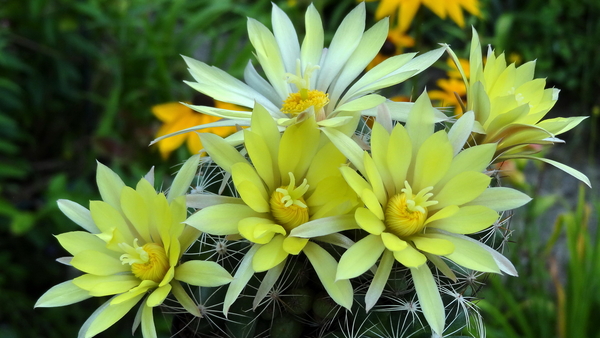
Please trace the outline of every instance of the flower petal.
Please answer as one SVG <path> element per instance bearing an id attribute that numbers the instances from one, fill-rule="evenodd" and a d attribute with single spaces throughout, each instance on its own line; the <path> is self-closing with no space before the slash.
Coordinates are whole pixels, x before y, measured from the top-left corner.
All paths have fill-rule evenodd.
<path id="1" fill-rule="evenodd" d="M 357 224 L 364 230 L 374 235 L 379 235 L 386 229 L 385 225 L 380 218 L 379 218 L 370 210 L 366 208 L 357 208 L 354 215 Z"/>
<path id="2" fill-rule="evenodd" d="M 60 234 L 56 236 L 57 239 L 63 248 L 64 248 L 73 256 L 84 250 L 93 250 L 102 252 L 106 250 L 106 243 L 102 240 L 96 236 L 87 232 L 79 231 L 69 232 Z"/>
<path id="3" fill-rule="evenodd" d="M 489 227 L 497 220 L 499 216 L 497 212 L 485 206 L 473 205 L 475 206 L 464 206 L 459 209 L 457 213 L 449 217 L 432 222 L 427 225 L 429 227 L 436 228 L 459 234 L 469 234 L 478 232 Z"/>
<path id="4" fill-rule="evenodd" d="M 122 272 L 129 272 L 130 268 L 129 265 L 123 265 L 120 260 L 116 257 L 107 253 L 90 250 L 84 250 L 86 251 L 81 251 L 72 258 L 71 265 L 73 266 L 81 271 L 92 274 L 102 276 L 106 276 Z"/>
<path id="5" fill-rule="evenodd" d="M 112 304 L 113 297 L 102 305 L 88 318 L 79 331 L 78 338 L 90 338 L 105 330 L 111 326 L 124 316 L 132 307 L 136 305 L 141 298 L 145 296 L 143 293 L 127 301 L 117 304 Z"/>
<path id="6" fill-rule="evenodd" d="M 449 141 L 445 131 L 439 131 L 424 141 L 418 151 L 415 161 L 412 186 L 414 190 L 418 192 L 422 189 L 435 186 L 444 176 L 450 167 L 453 157 L 452 146 Z"/>
<path id="7" fill-rule="evenodd" d="M 153 308 L 147 305 L 142 304 L 140 307 L 142 312 L 141 316 L 142 332 L 142 336 L 145 338 L 157 338 L 156 329 L 154 323 L 153 312 Z"/>
<path id="8" fill-rule="evenodd" d="M 448 183 L 432 198 L 438 201 L 438 204 L 431 206 L 429 210 L 438 210 L 449 205 L 460 205 L 470 202 L 480 195 L 487 189 L 491 179 L 490 177 L 482 173 L 476 172 L 463 172 L 448 181 Z"/>
<path id="9" fill-rule="evenodd" d="M 517 208 L 531 201 L 531 198 L 525 194 L 517 190 L 505 187 L 493 187 L 487 189 L 476 198 L 462 206 L 470 206 L 475 205 L 484 206 L 499 212 Z"/>
<path id="10" fill-rule="evenodd" d="M 325 289 L 332 299 L 338 304 L 348 309 L 351 308 L 353 300 L 353 289 L 349 280 L 336 280 L 336 272 L 338 269 L 338 265 L 335 259 L 324 249 L 317 244 L 312 242 L 308 242 L 303 251 L 311 263 Z"/>
<path id="11" fill-rule="evenodd" d="M 152 292 L 145 303 L 145 306 L 151 307 L 155 307 L 161 305 L 170 292 L 172 288 L 170 284 L 165 284 L 164 286 L 160 286 L 154 290 Z"/>
<path id="12" fill-rule="evenodd" d="M 319 236 L 324 236 L 330 234 L 353 229 L 357 229 L 358 227 L 354 219 L 353 215 L 349 214 L 350 215 L 343 215 L 327 217 L 309 221 L 295 228 L 290 232 L 290 236 L 306 238 L 311 238 Z"/>
<path id="13" fill-rule="evenodd" d="M 167 200 L 170 202 L 176 198 L 185 194 L 189 190 L 191 183 L 195 176 L 198 169 L 200 159 L 200 155 L 194 155 L 189 158 L 183 165 L 178 172 L 173 181 L 167 195 Z"/>
<path id="14" fill-rule="evenodd" d="M 385 249 L 381 237 L 376 235 L 368 235 L 357 242 L 342 255 L 340 259 L 336 276 L 336 280 L 340 280 L 353 278 L 359 276 L 372 267 L 373 267 Z"/>
<path id="15" fill-rule="evenodd" d="M 301 238 L 289 236 L 284 239 L 282 246 L 284 250 L 285 251 L 289 254 L 296 255 L 300 253 L 305 246 L 309 239 L 307 238 Z"/>
<path id="16" fill-rule="evenodd" d="M 232 281 L 233 277 L 221 266 L 215 262 L 207 261 L 191 260 L 193 261 L 188 261 L 180 265 L 175 268 L 175 279 L 186 283 L 192 285 L 206 287 L 213 287 L 226 284 Z"/>
<path id="17" fill-rule="evenodd" d="M 186 220 L 183 222 L 201 231 L 214 235 L 229 235 L 238 233 L 238 224 L 240 220 L 249 217 L 259 217 L 262 215 L 256 212 L 246 205 L 234 204 L 221 204 L 204 208 L 193 214 Z"/>
<path id="18" fill-rule="evenodd" d="M 388 250 L 393 252 L 400 251 L 404 250 L 408 245 L 409 244 L 405 241 L 399 238 L 395 235 L 387 232 L 382 232 L 381 234 L 381 238 L 383 242 L 383 243 Z"/>
<path id="19" fill-rule="evenodd" d="M 98 297 L 123 293 L 128 291 L 140 284 L 140 280 L 132 274 L 121 274 L 105 276 L 100 276 L 89 274 L 85 274 L 74 279 L 73 278 L 73 283 L 79 287 L 79 288 L 87 290 L 91 296 Z"/>
<path id="20" fill-rule="evenodd" d="M 285 237 L 281 235 L 276 235 L 270 242 L 266 244 L 261 246 L 257 251 L 253 258 L 252 267 L 255 272 L 262 272 L 270 269 L 274 267 L 283 261 L 289 254 L 283 249 L 283 242 Z"/>
<path id="21" fill-rule="evenodd" d="M 434 238 L 430 237 L 426 234 L 416 236 L 411 236 L 410 239 L 415 245 L 419 250 L 436 255 L 446 255 L 451 254 L 454 250 L 454 244 L 447 240 L 439 238 Z"/>
<path id="22" fill-rule="evenodd" d="M 487 272 L 500 273 L 500 270 L 491 253 L 486 250 L 483 243 L 468 240 L 460 237 L 460 235 L 440 234 L 428 233 L 428 236 L 434 238 L 446 239 L 454 244 L 455 248 L 452 253 L 444 256 L 457 264 L 467 268 L 483 272 Z"/>
<path id="23" fill-rule="evenodd" d="M 280 264 L 269 270 L 267 272 L 262 280 L 260 285 L 257 291 L 253 301 L 253 310 L 257 310 L 256 309 L 260 304 L 260 303 L 267 295 L 272 289 L 281 274 L 282 273 L 286 263 L 286 259 L 280 263 Z"/>
<path id="24" fill-rule="evenodd" d="M 201 317 L 201 314 L 199 310 L 198 306 L 194 300 L 190 297 L 186 291 L 182 286 L 176 279 L 171 281 L 172 290 L 171 290 L 177 301 L 191 314 L 197 317 Z"/>
<path id="25" fill-rule="evenodd" d="M 231 172 L 231 166 L 236 163 L 241 162 L 247 163 L 247 160 L 232 146 L 220 137 L 216 135 L 208 133 L 200 133 L 199 135 L 202 143 L 205 149 L 211 157 L 211 159 L 227 172 Z"/>
<path id="26" fill-rule="evenodd" d="M 69 200 L 63 199 L 59 199 L 57 202 L 59 208 L 67 217 L 80 226 L 91 233 L 99 233 L 100 231 L 94 223 L 89 210 L 77 203 Z"/>
<path id="27" fill-rule="evenodd" d="M 44 293 L 35 303 L 34 307 L 55 307 L 73 304 L 92 297 L 87 290 L 82 289 L 75 285 L 72 280 L 69 280 L 54 286 Z"/>
<path id="28" fill-rule="evenodd" d="M 391 251 L 385 250 L 381 259 L 378 268 L 376 272 L 365 296 L 365 310 L 368 311 L 375 305 L 377 301 L 380 297 L 389 277 L 394 261 L 393 255 Z"/>
<path id="29" fill-rule="evenodd" d="M 443 303 L 435 280 L 428 266 L 426 265 L 422 265 L 419 267 L 411 267 L 410 269 L 419 302 L 426 320 L 436 334 L 441 337 L 445 326 L 445 312 Z"/>
<path id="30" fill-rule="evenodd" d="M 106 166 L 99 162 L 97 162 L 97 170 L 96 179 L 98 188 L 101 196 L 103 200 L 118 211 L 122 210 L 121 209 L 120 202 L 121 190 L 125 185 L 121 179 L 116 173 Z"/>
<path id="31" fill-rule="evenodd" d="M 425 256 L 417 250 L 412 247 L 413 246 L 408 245 L 404 250 L 398 251 L 394 251 L 393 253 L 396 260 L 405 266 L 412 268 L 416 268 L 421 266 L 426 263 L 427 260 Z"/>
<path id="32" fill-rule="evenodd" d="M 234 184 L 244 202 L 255 211 L 260 213 L 269 212 L 270 210 L 268 193 L 262 180 L 254 168 L 254 167 L 247 163 L 242 162 L 231 165 L 231 171 Z"/>
<path id="33" fill-rule="evenodd" d="M 257 251 L 263 245 L 254 244 L 246 254 L 240 263 L 236 272 L 234 276 L 234 280 L 230 284 L 227 290 L 223 304 L 223 312 L 226 317 L 231 306 L 235 301 L 250 279 L 254 275 L 254 271 L 252 267 L 252 264 L 254 256 Z"/>

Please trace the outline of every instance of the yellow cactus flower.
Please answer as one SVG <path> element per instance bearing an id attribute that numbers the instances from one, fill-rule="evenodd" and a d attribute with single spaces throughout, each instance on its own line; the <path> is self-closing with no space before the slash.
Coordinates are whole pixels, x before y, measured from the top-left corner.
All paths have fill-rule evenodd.
<path id="1" fill-rule="evenodd" d="M 444 19 L 448 16 L 459 26 L 462 28 L 465 26 L 464 17 L 462 11 L 463 8 L 473 15 L 481 16 L 479 9 L 479 0 L 381 0 L 379 5 L 376 11 L 375 18 L 378 19 L 389 16 L 395 16 L 397 11 L 398 19 L 398 28 L 402 31 L 407 31 L 416 13 L 421 5 L 428 7 L 432 11 L 439 17 Z"/>
<path id="2" fill-rule="evenodd" d="M 92 337 L 110 327 L 140 301 L 145 298 L 140 307 L 141 321 L 134 325 L 134 331 L 139 323 L 144 337 L 156 337 L 152 309 L 161 304 L 171 292 L 185 309 L 197 317 L 201 315 L 196 304 L 189 296 L 180 282 L 201 286 L 219 286 L 232 281 L 231 275 L 215 262 L 190 260 L 184 263 L 179 263 L 183 253 L 199 237 L 199 231 L 182 223 L 188 217 L 184 195 L 195 174 L 200 158 L 196 155 L 186 162 L 178 174 L 168 195 L 154 191 L 152 175 L 140 180 L 135 189 L 125 186 L 119 176 L 104 165 L 98 163 L 97 182 L 103 201 L 91 201 L 89 210 L 74 202 L 66 200 L 58 200 L 59 208 L 72 220 L 88 231 L 67 232 L 56 236 L 60 243 L 73 257 L 60 259 L 85 274 L 55 286 L 42 295 L 35 307 L 53 307 L 67 305 L 92 297 L 113 296 L 96 310 L 83 325 L 78 337 Z"/>
<path id="3" fill-rule="evenodd" d="M 199 125 L 203 125 L 221 120 L 221 118 L 196 112 L 179 102 L 170 102 L 152 106 L 151 111 L 163 124 L 156 134 L 156 138 L 166 135 L 178 132 L 185 129 Z M 159 150 L 163 159 L 167 159 L 173 151 L 186 142 L 189 151 L 192 155 L 197 153 L 202 149 L 202 145 L 198 136 L 193 132 L 189 132 L 184 134 L 179 134 L 172 137 L 161 140 L 158 144 Z M 197 132 L 207 132 L 216 134 L 223 137 L 229 136 L 237 131 L 236 127 L 230 126 L 214 127 L 200 130 Z M 214 107 L 220 109 L 236 110 L 243 111 L 243 108 L 230 104 L 218 101 L 215 101 Z"/>
<path id="4" fill-rule="evenodd" d="M 258 104 L 253 111 L 251 128 L 244 130 L 245 144 L 251 164 L 234 147 L 216 135 L 202 134 L 202 141 L 211 159 L 232 175 L 233 183 L 241 198 L 212 195 L 188 195 L 188 206 L 203 208 L 188 218 L 186 223 L 204 232 L 215 235 L 238 235 L 253 243 L 234 276 L 235 280 L 230 285 L 225 298 L 224 309 L 225 314 L 255 272 L 270 271 L 271 277 L 262 281 L 275 283 L 284 266 L 288 256 L 304 253 L 310 261 L 323 285 L 334 301 L 349 309 L 352 303 L 352 287 L 348 281 L 335 281 L 336 260 L 324 249 L 310 239 L 338 243 L 341 234 L 332 234 L 355 226 L 352 214 L 358 203 L 357 197 L 341 176 L 338 167 L 346 162 L 346 158 L 319 131 L 314 116 L 288 127 L 281 136 L 277 125 L 265 108 Z M 255 308 L 263 298 L 257 296 L 254 301 Z M 260 287 L 268 291 L 273 284 Z"/>
<path id="5" fill-rule="evenodd" d="M 530 156 L 526 146 L 533 144 L 548 145 L 563 141 L 555 137 L 573 128 L 587 117 L 557 118 L 542 120 L 558 99 L 559 90 L 555 88 L 545 88 L 546 80 L 540 78 L 534 79 L 535 60 L 516 67 L 515 63 L 507 65 L 504 53 L 497 56 L 489 46 L 486 60 L 484 65 L 478 33 L 473 29 L 470 57 L 470 79 L 468 79 L 455 53 L 448 47 L 449 52 L 463 76 L 463 80 L 467 85 L 467 110 L 475 113 L 476 123 L 471 144 L 481 144 L 492 143 L 497 145 L 495 160 L 500 161 L 515 158 L 526 158 L 539 160 L 553 165 L 577 178 L 590 186 L 589 179 L 580 172 L 561 163 L 540 157 Z"/>
<path id="6" fill-rule="evenodd" d="M 529 197 L 513 189 L 488 187 L 491 179 L 485 172 L 495 152 L 495 145 L 479 145 L 460 151 L 473 126 L 473 113 L 469 112 L 449 131 L 434 132 L 435 119 L 432 105 L 425 93 L 418 98 L 409 114 L 406 126 L 388 124 L 389 129 L 376 122 L 373 127 L 370 153 L 362 150 L 349 137 L 326 127 L 325 132 L 358 170 L 360 174 L 349 167 L 340 168 L 344 178 L 365 204 L 354 212 L 355 220 L 368 235 L 350 247 L 341 257 L 336 277 L 340 281 L 361 275 L 379 262 L 378 267 L 365 297 L 366 309 L 372 308 L 380 297 L 395 260 L 410 269 L 417 295 L 426 319 L 434 332 L 442 336 L 445 324 L 444 308 L 438 288 L 427 263 L 429 261 L 448 277 L 455 280 L 455 275 L 441 257 L 467 268 L 485 272 L 517 274 L 512 264 L 497 251 L 466 235 L 481 231 L 493 225 L 499 217 L 498 212 L 521 206 L 529 201 Z"/>
<path id="7" fill-rule="evenodd" d="M 265 108 L 282 129 L 306 118 L 308 110 L 313 108 L 317 123 L 321 126 L 335 126 L 349 135 L 354 131 L 359 120 L 360 112 L 377 106 L 385 101 L 384 97 L 373 93 L 379 90 L 398 84 L 423 71 L 440 58 L 443 52 L 440 48 L 416 57 L 416 52 L 394 56 L 363 74 L 366 66 L 371 62 L 383 45 L 388 35 L 388 19 L 384 18 L 369 29 L 365 30 L 366 12 L 362 2 L 345 17 L 334 35 L 328 48 L 324 48 L 324 31 L 321 18 L 314 5 L 308 6 L 305 17 L 306 34 L 301 45 L 291 19 L 274 3 L 272 9 L 272 31 L 255 19 L 248 18 L 248 34 L 264 76 L 249 62 L 244 73 L 244 81 L 239 80 L 219 69 L 188 57 L 183 57 L 195 81 L 186 83 L 196 90 L 217 100 L 253 109 L 256 102 Z M 196 105 L 189 108 L 206 114 L 228 119 L 229 125 L 249 125 L 252 113 Z M 224 124 L 220 121 L 180 131 L 181 133 Z M 178 134 L 171 133 L 152 142 Z M 244 141 L 239 137 L 238 143 Z"/>

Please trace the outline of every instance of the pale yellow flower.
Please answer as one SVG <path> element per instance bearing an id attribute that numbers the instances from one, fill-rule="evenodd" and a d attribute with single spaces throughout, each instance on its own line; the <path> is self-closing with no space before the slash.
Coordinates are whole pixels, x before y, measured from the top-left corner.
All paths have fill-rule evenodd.
<path id="1" fill-rule="evenodd" d="M 448 47 L 449 52 L 463 76 L 463 80 L 467 85 L 467 111 L 474 111 L 476 124 L 470 145 L 492 143 L 497 145 L 495 161 L 517 158 L 527 158 L 546 162 L 572 175 L 590 186 L 589 179 L 580 172 L 561 163 L 541 157 L 532 157 L 527 147 L 532 144 L 549 145 L 562 141 L 556 136 L 575 127 L 587 117 L 582 116 L 563 118 L 543 119 L 558 99 L 559 90 L 555 88 L 545 88 L 546 80 L 542 78 L 534 78 L 535 61 L 528 62 L 518 67 L 514 63 L 507 64 L 504 53 L 497 56 L 490 46 L 485 61 L 482 55 L 481 46 L 477 32 L 473 29 L 469 62 L 470 66 L 470 78 L 468 78 L 455 53 Z"/>
<path id="2" fill-rule="evenodd" d="M 361 2 L 341 22 L 328 47 L 324 48 L 325 34 L 321 17 L 313 4 L 308 6 L 305 17 L 305 38 L 300 42 L 292 21 L 277 5 L 273 4 L 271 17 L 272 31 L 263 24 L 252 18 L 248 18 L 248 34 L 260 67 L 257 69 L 250 60 L 244 72 L 244 81 L 238 80 L 222 70 L 191 58 L 183 57 L 195 81 L 185 82 L 194 89 L 217 100 L 253 109 L 255 102 L 264 107 L 278 124 L 281 130 L 306 118 L 311 108 L 319 125 L 339 128 L 349 135 L 355 130 L 361 112 L 377 106 L 387 100 L 374 92 L 398 84 L 425 70 L 439 58 L 443 52 L 440 48 L 418 56 L 414 52 L 390 57 L 364 74 L 365 68 L 377 54 L 388 36 L 389 23 L 386 17 L 365 31 L 366 12 L 365 5 Z M 249 125 L 253 112 L 242 112 L 197 105 L 189 107 L 200 112 L 228 120 L 186 129 L 178 133 L 197 130 L 215 125 Z M 227 139 L 232 143 L 243 143 L 240 132 Z"/>
<path id="3" fill-rule="evenodd" d="M 445 325 L 444 307 L 435 281 L 427 262 L 433 263 L 441 273 L 452 279 L 456 278 L 450 267 L 444 262 L 443 257 L 461 266 L 478 271 L 517 275 L 513 265 L 497 251 L 466 235 L 481 231 L 492 226 L 499 217 L 498 212 L 518 207 L 528 202 L 530 198 L 516 190 L 505 188 L 489 188 L 491 179 L 485 172 L 495 152 L 495 145 L 481 145 L 462 150 L 474 122 L 472 112 L 468 113 L 447 132 L 443 130 L 435 133 L 433 108 L 425 93 L 416 102 L 409 114 L 406 126 L 388 123 L 388 130 L 379 123 L 374 123 L 371 141 L 371 153 L 361 150 L 353 140 L 337 131 L 325 128 L 325 132 L 350 160 L 359 173 L 349 167 L 341 167 L 344 178 L 361 199 L 365 206 L 355 210 L 355 220 L 368 235 L 351 246 L 341 257 L 336 277 L 341 280 L 357 277 L 378 263 L 378 267 L 365 297 L 367 310 L 373 307 L 379 298 L 395 261 L 409 268 L 420 304 L 426 319 L 434 332 L 441 336 Z"/>
<path id="4" fill-rule="evenodd" d="M 277 125 L 265 108 L 257 104 L 252 115 L 251 128 L 243 132 L 250 163 L 232 146 L 220 137 L 209 134 L 201 134 L 202 140 L 211 159 L 232 175 L 233 183 L 241 198 L 212 195 L 188 195 L 188 206 L 203 208 L 188 218 L 186 223 L 204 232 L 214 235 L 238 235 L 253 243 L 235 274 L 235 279 L 229 287 L 225 298 L 224 307 L 225 314 L 254 273 L 268 271 L 270 278 L 265 278 L 261 290 L 270 290 L 281 273 L 289 255 L 305 254 L 311 263 L 323 285 L 334 301 L 347 308 L 352 305 L 352 287 L 348 281 L 335 281 L 336 260 L 314 240 L 339 243 L 340 234 L 335 233 L 355 226 L 352 214 L 358 203 L 357 197 L 344 180 L 337 168 L 347 161 L 340 151 L 320 133 L 313 115 L 302 122 L 290 126 L 280 135 Z M 254 297 L 255 308 L 265 294 Z"/>
<path id="5" fill-rule="evenodd" d="M 73 257 L 63 258 L 61 261 L 81 271 L 83 275 L 57 285 L 46 292 L 36 303 L 35 307 L 53 307 L 67 305 L 92 297 L 113 296 L 93 313 L 84 324 L 79 333 L 79 338 L 92 337 L 110 327 L 144 298 L 139 311 L 141 320 L 134 324 L 133 331 L 140 324 L 144 338 L 156 337 L 152 308 L 159 306 L 170 293 L 193 315 L 201 317 L 197 306 L 187 293 L 180 282 L 198 286 L 219 286 L 230 282 L 232 278 L 226 270 L 214 262 L 192 260 L 180 264 L 180 259 L 187 248 L 196 241 L 200 233 L 197 229 L 181 223 L 187 218 L 187 209 L 184 195 L 195 174 L 199 160 L 198 155 L 189 159 L 177 175 L 168 195 L 156 192 L 153 186 L 153 176 L 149 175 L 139 181 L 135 189 L 125 186 L 119 176 L 104 165 L 98 163 L 97 182 L 103 201 L 90 201 L 90 210 L 74 202 L 66 200 L 58 200 L 59 208 L 72 220 L 88 231 L 67 232 L 56 236 L 60 243 Z"/>

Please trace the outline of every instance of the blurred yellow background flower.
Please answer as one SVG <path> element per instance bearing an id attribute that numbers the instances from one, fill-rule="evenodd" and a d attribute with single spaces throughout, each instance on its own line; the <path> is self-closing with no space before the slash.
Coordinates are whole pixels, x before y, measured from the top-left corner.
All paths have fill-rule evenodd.
<path id="1" fill-rule="evenodd" d="M 152 112 L 163 124 L 155 136 L 158 137 L 196 126 L 218 121 L 219 117 L 212 116 L 197 112 L 178 102 L 170 102 L 156 105 L 151 108 Z M 200 139 L 195 132 L 191 132 L 183 134 L 175 135 L 162 140 L 157 143 L 163 159 L 167 159 L 174 150 L 179 148 L 185 141 L 191 154 L 197 154 L 202 147 Z M 215 134 L 224 137 L 231 135 L 236 131 L 236 127 L 212 127 L 196 131 L 199 132 L 206 132 Z M 214 107 L 222 109 L 245 111 L 245 109 L 236 105 L 214 100 Z"/>
<path id="2" fill-rule="evenodd" d="M 481 16 L 479 9 L 480 5 L 478 0 L 381 0 L 374 17 L 378 20 L 384 17 L 389 16 L 394 17 L 397 10 L 398 14 L 398 28 L 402 31 L 406 31 L 409 27 L 413 19 L 421 4 L 427 7 L 439 17 L 445 20 L 447 16 L 461 28 L 465 26 L 464 17 L 462 11 L 464 9 L 474 15 Z"/>

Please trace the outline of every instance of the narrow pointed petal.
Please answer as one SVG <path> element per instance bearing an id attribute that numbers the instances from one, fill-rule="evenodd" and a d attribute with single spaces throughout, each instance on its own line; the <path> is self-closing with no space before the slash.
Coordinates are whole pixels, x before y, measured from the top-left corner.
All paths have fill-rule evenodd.
<path id="1" fill-rule="evenodd" d="M 531 201 L 531 198 L 525 194 L 517 190 L 505 187 L 493 187 L 487 189 L 476 198 L 468 203 L 467 202 L 464 206 L 478 205 L 487 207 L 498 212 L 510 210 L 517 208 Z"/>
<path id="2" fill-rule="evenodd" d="M 302 43 L 301 50 L 302 69 L 306 69 L 309 64 L 314 65 L 318 65 L 322 54 L 324 42 L 324 35 L 322 22 L 319 14 L 312 2 L 307 9 L 305 19 L 305 26 L 306 32 L 305 37 Z M 311 79 L 311 88 L 315 88 L 317 76 L 313 76 Z"/>
<path id="3" fill-rule="evenodd" d="M 453 155 L 456 156 L 463 148 L 467 140 L 471 134 L 473 129 L 474 121 L 474 114 L 471 110 L 462 115 L 458 120 L 452 127 L 448 133 L 448 137 L 453 149 Z"/>
<path id="4" fill-rule="evenodd" d="M 267 295 L 272 289 L 281 274 L 282 273 L 286 263 L 286 259 L 279 264 L 271 269 L 267 271 L 257 291 L 253 301 L 253 311 L 259 306 L 261 302 Z"/>
<path id="5" fill-rule="evenodd" d="M 317 89 L 325 92 L 344 66 L 360 42 L 365 26 L 365 21 L 366 15 L 364 3 L 360 3 L 346 16 L 336 31 L 332 40 L 326 56 L 319 73 L 316 88 Z"/>
<path id="6" fill-rule="evenodd" d="M 82 289 L 77 286 L 70 280 L 54 286 L 44 293 L 35 303 L 34 307 L 58 307 L 73 304 L 92 297 L 87 290 Z"/>
<path id="7" fill-rule="evenodd" d="M 309 238 L 320 236 L 322 236 L 347 230 L 358 229 L 358 226 L 354 220 L 354 216 L 350 214 L 351 215 L 342 215 L 334 216 L 312 220 L 297 227 L 292 230 L 289 235 L 294 237 Z"/>
<path id="8" fill-rule="evenodd" d="M 247 163 L 246 159 L 232 146 L 225 141 L 220 137 L 214 134 L 206 133 L 200 133 L 201 142 L 211 158 L 216 163 L 226 171 L 231 173 L 231 166 L 236 163 L 241 162 Z"/>
<path id="9" fill-rule="evenodd" d="M 201 317 L 201 314 L 199 310 L 198 306 L 195 301 L 191 298 L 181 284 L 176 280 L 171 281 L 172 290 L 171 290 L 177 301 L 191 314 L 197 317 Z"/>
<path id="10" fill-rule="evenodd" d="M 411 267 L 410 269 L 414 284 L 421 307 L 426 320 L 434 332 L 441 337 L 445 326 L 445 312 L 443 303 L 435 280 L 428 266 L 427 265 L 423 265 L 417 268 Z"/>
<path id="11" fill-rule="evenodd" d="M 138 303 L 141 298 L 145 296 L 144 293 L 124 302 L 117 304 L 110 304 L 114 298 L 112 298 L 97 309 L 86 321 L 81 328 L 79 332 L 78 338 L 89 338 L 93 337 L 99 333 L 104 331 L 115 323 L 125 315 L 134 306 Z"/>
<path id="12" fill-rule="evenodd" d="M 154 324 L 153 309 L 152 307 L 145 305 L 140 306 L 142 312 L 141 315 L 141 324 L 142 336 L 145 338 L 157 338 L 156 328 Z"/>
<path id="13" fill-rule="evenodd" d="M 335 145 L 350 161 L 360 172 L 364 173 L 365 169 L 362 161 L 363 157 L 363 151 L 358 144 L 349 137 L 341 132 L 335 129 L 329 128 L 323 128 L 322 130 L 327 136 Z"/>
<path id="14" fill-rule="evenodd" d="M 437 234 L 429 233 L 427 236 L 435 238 L 445 239 L 453 243 L 455 247 L 455 249 L 452 253 L 445 256 L 457 264 L 467 268 L 479 271 L 486 272 L 500 273 L 500 270 L 491 253 L 486 250 L 483 243 L 475 241 L 470 241 L 465 238 L 466 236 L 443 234 Z"/>
<path id="15" fill-rule="evenodd" d="M 103 201 L 104 201 L 110 205 L 118 211 L 122 210 L 121 209 L 120 202 L 121 190 L 125 185 L 121 179 L 116 173 L 106 166 L 99 162 L 97 162 L 97 170 L 96 179 L 98 188 Z"/>
<path id="16" fill-rule="evenodd" d="M 335 274 L 338 269 L 338 265 L 334 258 L 324 249 L 317 244 L 310 242 L 309 241 L 303 251 L 311 263 L 325 289 L 333 300 L 338 304 L 348 309 L 351 308 L 353 301 L 353 289 L 349 280 L 336 280 Z"/>
<path id="17" fill-rule="evenodd" d="M 238 267 L 234 276 L 234 280 L 230 284 L 227 290 L 224 301 L 223 306 L 223 312 L 226 317 L 231 306 L 235 301 L 238 297 L 254 273 L 252 266 L 253 257 L 257 251 L 262 245 L 254 244 L 250 249 L 244 256 Z"/>
<path id="18" fill-rule="evenodd" d="M 77 203 L 69 200 L 63 199 L 59 199 L 57 202 L 59 208 L 67 217 L 80 226 L 91 233 L 99 233 L 100 231 L 94 223 L 89 210 Z"/>
<path id="19" fill-rule="evenodd" d="M 385 286 L 387 282 L 393 265 L 394 259 L 393 255 L 391 251 L 386 250 L 383 254 L 376 272 L 365 296 L 365 309 L 367 312 L 375 305 L 377 301 L 380 297 Z"/>
<path id="20" fill-rule="evenodd" d="M 296 66 L 296 60 L 300 58 L 300 47 L 295 29 L 293 24 L 287 15 L 276 5 L 272 2 L 272 23 L 274 35 L 278 45 L 286 71 L 294 74 Z"/>
<path id="21" fill-rule="evenodd" d="M 189 190 L 191 183 L 195 176 L 198 169 L 200 159 L 200 155 L 194 155 L 189 158 L 180 169 L 175 178 L 167 195 L 167 200 L 170 202 L 176 198 L 185 194 Z"/>

